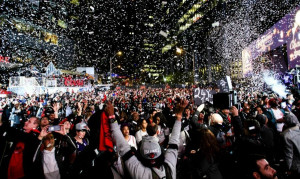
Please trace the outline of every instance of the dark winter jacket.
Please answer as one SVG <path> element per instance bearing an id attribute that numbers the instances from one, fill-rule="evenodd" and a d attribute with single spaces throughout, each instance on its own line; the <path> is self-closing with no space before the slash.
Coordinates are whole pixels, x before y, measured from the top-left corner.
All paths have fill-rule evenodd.
<path id="1" fill-rule="evenodd" d="M 31 131 L 30 133 L 26 133 L 20 130 L 10 127 L 7 125 L 3 125 L 1 126 L 0 127 L 0 132 L 1 136 L 0 141 L 0 178 L 7 178 L 7 174 L 10 160 L 18 142 L 23 142 L 24 144 L 23 157 L 23 166 L 25 178 L 29 177 L 32 173 L 32 167 L 33 163 L 32 160 L 34 153 L 34 149 L 38 146 L 40 142 L 37 137 L 39 135 L 37 131 Z"/>

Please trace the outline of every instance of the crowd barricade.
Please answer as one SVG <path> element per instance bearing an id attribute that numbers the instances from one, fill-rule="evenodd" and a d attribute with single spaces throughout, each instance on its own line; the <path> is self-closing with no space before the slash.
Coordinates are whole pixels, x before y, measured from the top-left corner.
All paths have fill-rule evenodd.
<path id="1" fill-rule="evenodd" d="M 10 77 L 9 82 L 9 87 L 31 86 L 35 86 L 52 87 L 81 87 L 88 86 L 90 81 L 85 78 L 62 77 L 29 77 L 21 76 L 17 76 L 15 77 Z"/>
<path id="2" fill-rule="evenodd" d="M 163 89 L 167 87 L 168 86 L 170 88 L 185 88 L 189 87 L 181 84 L 163 85 L 165 84 L 143 84 L 145 85 L 141 85 L 125 86 L 118 86 L 114 88 L 119 89 L 123 89 L 121 90 L 128 89 L 139 89 L 143 90 L 141 89 L 156 88 L 161 88 Z"/>
<path id="3" fill-rule="evenodd" d="M 67 88 L 71 88 L 75 91 L 85 91 L 91 86 L 91 82 L 85 78 L 83 77 L 50 77 L 30 77 L 20 76 L 16 76 L 14 77 L 10 77 L 8 91 L 14 92 L 15 93 L 19 95 L 32 94 L 42 94 L 47 92 L 54 93 L 58 91 L 66 91 Z"/>

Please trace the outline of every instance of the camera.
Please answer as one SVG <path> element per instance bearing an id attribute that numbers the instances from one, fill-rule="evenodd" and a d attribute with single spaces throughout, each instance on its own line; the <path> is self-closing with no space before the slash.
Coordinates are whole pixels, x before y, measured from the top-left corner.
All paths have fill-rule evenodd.
<path id="1" fill-rule="evenodd" d="M 61 130 L 61 126 L 59 125 L 55 125 L 53 126 L 49 126 L 48 128 L 48 132 L 56 131 L 60 131 Z"/>
<path id="2" fill-rule="evenodd" d="M 226 133 L 230 130 L 231 126 L 230 124 L 222 123 L 223 124 L 219 124 L 217 125 L 219 130 L 220 130 L 225 133 Z"/>

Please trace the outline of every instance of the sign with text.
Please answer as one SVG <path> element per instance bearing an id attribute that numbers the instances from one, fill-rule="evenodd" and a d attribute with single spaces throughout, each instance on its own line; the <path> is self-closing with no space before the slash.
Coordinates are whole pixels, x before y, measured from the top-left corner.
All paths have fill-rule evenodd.
<path id="1" fill-rule="evenodd" d="M 213 90 L 204 89 L 196 88 L 195 88 L 194 91 L 194 99 L 195 105 L 199 105 L 203 104 L 207 101 L 211 103 L 213 103 L 213 94 L 217 93 Z"/>
<path id="2" fill-rule="evenodd" d="M 227 77 L 222 79 L 218 81 L 217 80 L 217 85 L 219 88 L 221 93 L 226 92 L 228 92 L 232 90 L 232 86 L 230 77 L 229 76 L 225 76 Z"/>
<path id="3" fill-rule="evenodd" d="M 67 86 L 84 86 L 84 80 L 82 79 L 74 79 L 70 77 L 65 77 L 64 80 L 64 85 Z"/>
<path id="4" fill-rule="evenodd" d="M 10 63 L 9 62 L 10 57 L 8 57 L 0 56 L 0 62 Z"/>
<path id="5" fill-rule="evenodd" d="M 261 36 L 242 51 L 243 74 L 248 77 L 252 73 L 254 60 L 263 54 L 272 50 L 287 43 L 288 65 L 288 69 L 296 68 L 296 65 L 300 63 L 300 38 L 299 40 L 300 34 L 300 6 L 299 6 L 286 15 L 272 27 L 268 30 Z"/>

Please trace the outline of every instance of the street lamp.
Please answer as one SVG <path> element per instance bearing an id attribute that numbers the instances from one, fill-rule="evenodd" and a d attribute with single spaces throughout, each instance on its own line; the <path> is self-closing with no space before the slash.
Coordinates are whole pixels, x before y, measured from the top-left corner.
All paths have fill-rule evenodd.
<path id="1" fill-rule="evenodd" d="M 181 55 L 183 51 L 184 50 L 178 47 L 176 47 L 176 53 L 180 55 Z"/>
<path id="2" fill-rule="evenodd" d="M 184 51 L 185 53 L 184 54 L 187 54 L 192 56 L 192 63 L 193 62 L 192 66 L 193 70 L 192 68 L 193 82 L 194 85 L 195 81 L 195 56 L 194 52 L 193 55 L 192 55 L 189 53 L 183 50 L 182 48 L 176 47 L 176 52 L 178 55 L 182 55 Z"/>
<path id="3" fill-rule="evenodd" d="M 112 60 L 117 56 L 122 56 L 123 54 L 123 52 L 122 51 L 118 51 L 114 56 L 110 58 L 110 84 L 112 84 Z"/>

